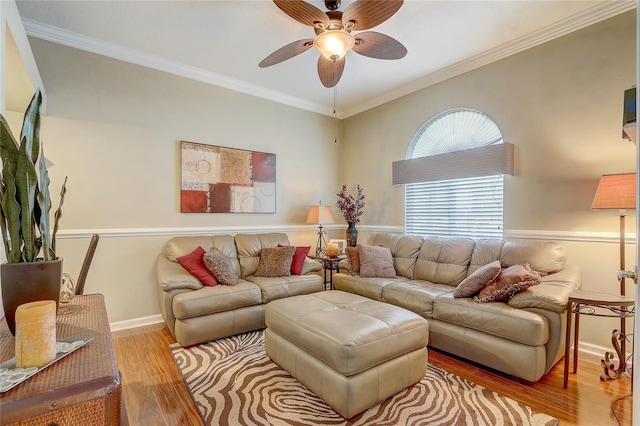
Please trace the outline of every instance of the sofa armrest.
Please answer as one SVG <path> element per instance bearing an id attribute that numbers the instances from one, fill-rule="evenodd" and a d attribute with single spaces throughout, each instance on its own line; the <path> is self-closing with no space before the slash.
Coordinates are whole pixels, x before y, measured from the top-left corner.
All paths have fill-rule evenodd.
<path id="1" fill-rule="evenodd" d="M 179 289 L 196 290 L 203 287 L 202 283 L 195 277 L 185 270 L 179 263 L 171 261 L 163 254 L 159 254 L 157 259 L 156 266 L 157 281 L 160 287 L 166 292 Z"/>
<path id="2" fill-rule="evenodd" d="M 301 275 L 305 275 L 310 273 L 314 273 L 322 270 L 323 268 L 322 264 L 319 262 L 313 259 L 306 257 L 305 257 L 301 272 Z"/>
<path id="3" fill-rule="evenodd" d="M 348 258 L 347 258 L 340 260 L 338 265 L 339 267 L 339 272 L 342 273 L 346 273 L 354 276 L 351 266 L 350 262 Z"/>
<path id="4" fill-rule="evenodd" d="M 581 286 L 581 269 L 576 265 L 570 264 L 566 264 L 563 270 L 542 277 L 541 284 L 531 287 L 526 290 L 515 295 L 508 302 L 509 306 L 516 308 L 538 308 L 560 313 L 565 312 L 569 295 Z"/>

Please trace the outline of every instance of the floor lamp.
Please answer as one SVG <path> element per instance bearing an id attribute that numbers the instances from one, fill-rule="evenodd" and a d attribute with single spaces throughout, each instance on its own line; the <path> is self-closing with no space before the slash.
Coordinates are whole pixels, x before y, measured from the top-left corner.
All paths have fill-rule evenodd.
<path id="1" fill-rule="evenodd" d="M 636 173 L 617 174 L 602 175 L 592 205 L 593 210 L 605 210 L 620 217 L 620 271 L 625 271 L 625 216 L 636 210 Z M 620 330 L 613 330 L 612 342 L 620 357 L 620 364 L 618 369 L 613 368 L 610 360 L 614 355 L 607 353 L 603 362 L 606 376 L 612 379 L 618 379 L 626 369 L 626 318 L 621 316 Z M 620 287 L 620 295 L 625 297 L 625 277 L 618 274 Z"/>
<path id="2" fill-rule="evenodd" d="M 330 224 L 335 223 L 334 217 L 330 206 L 322 206 L 320 202 L 318 206 L 310 206 L 307 218 L 305 223 L 312 224 L 319 224 L 318 239 L 316 247 L 316 256 L 322 256 L 326 247 L 325 233 L 323 230 L 323 224 Z"/>

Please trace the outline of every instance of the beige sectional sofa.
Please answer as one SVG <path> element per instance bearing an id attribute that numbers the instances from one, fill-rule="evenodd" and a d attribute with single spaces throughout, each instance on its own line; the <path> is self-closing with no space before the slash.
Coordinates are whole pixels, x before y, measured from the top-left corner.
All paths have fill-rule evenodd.
<path id="1" fill-rule="evenodd" d="M 365 278 L 351 272 L 349 261 L 340 261 L 341 271 L 333 276 L 334 288 L 406 308 L 419 314 L 429 321 L 429 346 L 442 350 L 531 382 L 537 381 L 553 367 L 564 353 L 566 308 L 569 294 L 581 286 L 581 271 L 577 266 L 566 262 L 566 253 L 561 245 L 551 242 L 516 242 L 493 239 L 444 238 L 408 236 L 380 233 L 371 238 L 371 245 L 387 247 L 391 252 L 397 277 L 393 278 Z M 477 269 L 498 259 L 504 268 L 518 264 L 527 263 L 541 275 L 541 283 L 515 295 L 506 302 L 478 303 L 472 298 L 454 298 L 453 293 L 457 285 Z"/>
<path id="2" fill-rule="evenodd" d="M 321 264 L 311 259 L 305 259 L 301 275 L 273 277 L 254 277 L 259 262 L 262 249 L 290 244 L 285 233 L 269 233 L 264 234 L 248 234 L 174 237 L 167 242 L 163 253 L 159 254 L 156 265 L 159 301 L 161 313 L 168 327 L 182 346 L 188 346 L 265 327 L 264 312 L 265 304 L 272 300 L 292 296 L 323 291 L 323 280 L 318 272 L 322 270 Z M 191 252 L 199 246 L 208 251 L 215 247 L 225 254 L 239 277 L 238 284 L 233 286 L 223 285 L 205 286 L 178 263 L 176 259 Z"/>

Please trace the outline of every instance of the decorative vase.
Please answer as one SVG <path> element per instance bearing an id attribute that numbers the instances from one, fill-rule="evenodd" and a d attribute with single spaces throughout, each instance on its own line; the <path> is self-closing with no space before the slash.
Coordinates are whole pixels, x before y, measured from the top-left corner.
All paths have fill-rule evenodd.
<path id="1" fill-rule="evenodd" d="M 346 235 L 347 245 L 349 247 L 355 247 L 357 246 L 357 242 L 358 232 L 355 225 L 355 222 L 348 222 L 348 227 L 346 231 Z"/>
<path id="2" fill-rule="evenodd" d="M 62 257 L 51 261 L 43 261 L 15 263 L 1 263 L 0 268 L 0 282 L 5 319 L 12 335 L 15 335 L 15 314 L 17 307 L 25 303 L 43 300 L 52 300 L 56 302 L 56 308 L 59 304 L 63 271 L 62 266 Z"/>

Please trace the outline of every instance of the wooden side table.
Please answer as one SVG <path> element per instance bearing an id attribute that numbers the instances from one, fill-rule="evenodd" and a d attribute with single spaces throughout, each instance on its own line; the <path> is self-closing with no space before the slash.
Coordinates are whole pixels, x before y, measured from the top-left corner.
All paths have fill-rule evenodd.
<path id="1" fill-rule="evenodd" d="M 611 378 L 619 378 L 625 369 L 626 345 L 626 318 L 634 316 L 634 299 L 629 297 L 613 295 L 595 292 L 576 290 L 569 297 L 567 305 L 566 332 L 564 363 L 564 375 L 563 388 L 567 388 L 569 369 L 569 357 L 571 338 L 571 325 L 573 313 L 575 314 L 573 364 L 573 373 L 577 373 L 578 357 L 579 327 L 580 315 L 604 317 L 618 317 L 621 321 L 620 330 L 614 330 L 612 336 L 612 344 L 619 358 L 620 364 L 618 369 L 613 368 L 612 360 L 615 354 L 607 352 L 602 362 L 605 371 L 600 380 Z M 608 374 L 612 371 L 616 371 L 613 377 Z"/>
<path id="2" fill-rule="evenodd" d="M 111 334 L 103 296 L 99 294 L 76 296 L 68 305 L 59 307 L 57 319 L 57 338 L 93 337 L 93 340 L 0 396 L 0 411 L 3 425 L 74 425 L 78 424 L 95 425 L 127 425 L 128 421 L 122 398 L 120 374 L 117 367 Z M 15 343 L 4 319 L 0 319 L 0 363 L 15 357 Z"/>
<path id="3" fill-rule="evenodd" d="M 309 257 L 322 263 L 324 276 L 323 290 L 326 290 L 326 285 L 329 284 L 329 290 L 333 289 L 333 271 L 339 271 L 339 262 L 345 258 L 344 256 L 333 257 L 319 256 L 309 256 Z M 327 281 L 327 271 L 329 271 L 329 278 Z"/>

